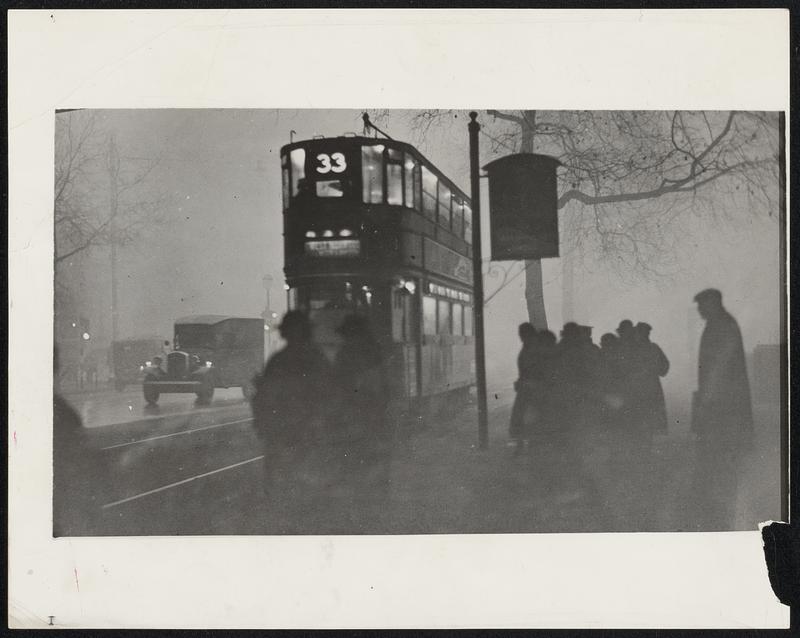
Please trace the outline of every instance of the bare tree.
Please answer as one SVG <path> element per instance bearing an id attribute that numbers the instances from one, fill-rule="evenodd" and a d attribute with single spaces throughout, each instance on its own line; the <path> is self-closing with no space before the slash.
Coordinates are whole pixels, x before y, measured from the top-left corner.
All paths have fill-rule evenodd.
<path id="1" fill-rule="evenodd" d="M 682 214 L 710 215 L 721 221 L 730 220 L 733 211 L 772 215 L 780 209 L 778 185 L 780 139 L 777 113 L 658 111 L 513 111 L 487 110 L 491 120 L 482 124 L 492 155 L 534 151 L 552 156 L 560 160 L 558 209 L 563 209 L 562 255 L 600 254 L 628 277 L 657 277 L 667 272 L 675 257 L 675 232 Z M 529 261 L 525 266 L 527 306 L 531 322 L 540 327 L 547 326 L 543 300 L 541 262 Z M 452 122 L 457 111 L 417 111 L 411 119 L 422 139 L 437 125 Z"/>
<path id="2" fill-rule="evenodd" d="M 75 111 L 57 114 L 55 143 L 54 206 L 55 228 L 55 253 L 54 258 L 56 269 L 65 260 L 94 246 L 125 246 L 138 239 L 150 227 L 162 221 L 165 198 L 159 194 L 145 193 L 143 189 L 158 163 L 158 158 L 132 158 L 119 155 L 112 135 L 103 129 L 97 112 Z M 103 192 L 109 193 L 107 198 L 96 195 Z"/>

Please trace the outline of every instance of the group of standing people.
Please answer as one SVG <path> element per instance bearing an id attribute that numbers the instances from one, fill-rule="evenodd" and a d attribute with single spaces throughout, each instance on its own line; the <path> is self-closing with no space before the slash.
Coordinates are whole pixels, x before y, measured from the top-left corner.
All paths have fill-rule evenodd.
<path id="1" fill-rule="evenodd" d="M 571 429 L 577 426 L 604 427 L 627 430 L 633 436 L 667 431 L 666 407 L 660 379 L 669 372 L 669 361 L 659 346 L 650 340 L 651 326 L 646 323 L 635 324 L 628 319 L 621 321 L 616 333 L 603 334 L 599 347 L 592 341 L 591 328 L 570 322 L 564 325 L 559 342 L 549 330 L 537 331 L 531 323 L 520 324 L 519 331 L 522 347 L 518 357 L 518 379 L 515 384 L 516 396 L 511 416 L 510 435 L 520 450 L 536 434 Z"/>
<path id="2" fill-rule="evenodd" d="M 551 331 L 538 331 L 528 322 L 518 328 L 523 345 L 518 358 L 519 378 L 515 384 L 516 396 L 511 416 L 510 435 L 518 451 L 538 433 L 575 433 L 580 437 L 588 430 L 575 426 L 602 427 L 609 435 L 610 461 L 628 485 L 615 484 L 622 492 L 634 485 L 641 492 L 653 488 L 651 446 L 653 433 L 667 431 L 667 415 L 661 380 L 669 371 L 669 361 L 659 346 L 650 340 L 651 325 L 622 320 L 615 332 L 602 335 L 599 347 L 591 341 L 591 328 L 571 323 L 564 325 L 559 343 Z M 691 428 L 694 435 L 694 465 L 689 506 L 691 528 L 710 531 L 734 528 L 737 488 L 745 454 L 753 445 L 753 415 L 743 340 L 737 321 L 723 306 L 721 291 L 707 288 L 694 297 L 699 314 L 706 323 L 699 345 L 697 390 L 693 395 Z"/>
<path id="3" fill-rule="evenodd" d="M 348 490 L 348 497 L 355 500 L 372 497 L 388 488 L 391 433 L 387 411 L 389 397 L 388 382 L 380 346 L 371 331 L 367 318 L 355 314 L 345 317 L 337 331 L 341 337 L 341 344 L 332 363 L 312 340 L 311 322 L 303 312 L 294 310 L 286 313 L 278 329 L 287 345 L 270 358 L 257 381 L 252 406 L 256 431 L 264 446 L 265 491 L 270 498 L 288 500 L 300 498 L 299 489 L 324 494 L 323 487 L 336 486 Z"/>

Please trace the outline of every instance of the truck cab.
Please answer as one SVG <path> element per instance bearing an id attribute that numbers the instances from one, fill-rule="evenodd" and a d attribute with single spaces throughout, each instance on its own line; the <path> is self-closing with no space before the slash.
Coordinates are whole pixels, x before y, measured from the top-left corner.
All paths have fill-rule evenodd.
<path id="1" fill-rule="evenodd" d="M 145 370 L 143 389 L 145 401 L 151 405 L 156 404 L 160 395 L 164 393 L 196 393 L 198 405 L 211 403 L 215 388 L 242 387 L 245 398 L 249 398 L 253 390 L 252 380 L 264 366 L 264 323 L 262 318 L 245 318 L 220 315 L 193 315 L 176 320 L 174 326 L 173 350 L 167 354 L 161 366 L 152 365 Z"/>

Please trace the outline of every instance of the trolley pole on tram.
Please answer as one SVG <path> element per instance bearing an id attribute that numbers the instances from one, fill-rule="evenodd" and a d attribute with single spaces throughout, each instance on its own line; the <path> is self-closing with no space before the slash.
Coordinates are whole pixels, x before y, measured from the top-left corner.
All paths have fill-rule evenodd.
<path id="1" fill-rule="evenodd" d="M 479 160 L 479 142 L 478 137 L 480 126 L 476 119 L 478 114 L 474 111 L 469 113 L 470 119 L 468 126 L 469 133 L 470 171 L 472 214 L 473 281 L 475 302 L 473 306 L 474 310 L 474 318 L 476 377 L 478 409 L 479 447 L 485 450 L 488 446 L 488 416 L 485 359 L 484 330 L 484 298 L 482 272 L 481 224 L 480 205 Z"/>

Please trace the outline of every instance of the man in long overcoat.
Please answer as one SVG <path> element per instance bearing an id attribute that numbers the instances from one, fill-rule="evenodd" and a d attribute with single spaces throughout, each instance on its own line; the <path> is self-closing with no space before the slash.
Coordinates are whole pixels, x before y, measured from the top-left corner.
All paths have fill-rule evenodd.
<path id="1" fill-rule="evenodd" d="M 325 357 L 312 340 L 311 323 L 302 311 L 293 310 L 286 313 L 279 327 L 280 333 L 288 345 L 270 358 L 263 372 L 256 380 L 256 392 L 251 403 L 256 431 L 264 445 L 265 493 L 284 501 L 292 500 L 296 491 L 310 472 L 319 471 L 307 463 L 309 453 L 324 445 L 326 412 L 330 409 L 330 398 L 327 391 L 331 382 L 330 367 Z"/>
<path id="2" fill-rule="evenodd" d="M 388 409 L 390 400 L 390 389 L 383 355 L 379 344 L 372 332 L 368 318 L 352 313 L 346 317 L 337 329 L 343 340 L 334 362 L 333 369 L 339 396 L 337 409 L 331 425 L 333 443 L 339 475 L 338 487 L 344 490 L 349 512 L 351 531 L 379 530 L 379 520 L 382 512 L 388 507 L 393 429 Z"/>
<path id="3" fill-rule="evenodd" d="M 695 486 L 701 527 L 706 530 L 733 529 L 738 475 L 740 469 L 742 452 L 751 444 L 753 421 L 750 391 L 741 332 L 735 318 L 723 307 L 721 291 L 707 288 L 694 297 L 699 314 L 707 322 L 700 341 L 698 373 L 698 387 L 693 403 L 692 427 L 697 436 L 697 462 Z"/>

